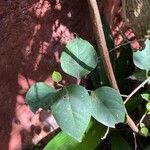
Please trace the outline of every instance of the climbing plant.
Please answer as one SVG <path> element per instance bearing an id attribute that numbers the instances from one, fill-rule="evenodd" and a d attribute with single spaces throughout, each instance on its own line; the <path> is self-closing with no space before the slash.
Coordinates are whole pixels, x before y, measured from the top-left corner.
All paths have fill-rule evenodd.
<path id="1" fill-rule="evenodd" d="M 29 105 L 32 111 L 35 112 L 40 108 L 46 110 L 51 111 L 55 118 L 58 124 L 62 131 L 51 140 L 45 148 L 45 150 L 52 148 L 56 149 L 66 143 L 65 149 L 79 149 L 80 146 L 87 149 L 87 143 L 89 143 L 89 149 L 94 149 L 98 144 L 100 139 L 99 138 L 103 136 L 106 131 L 106 127 L 109 128 L 115 128 L 115 125 L 119 123 L 126 123 L 125 115 L 126 111 L 124 103 L 122 98 L 118 91 L 110 87 L 106 86 L 99 87 L 95 90 L 88 90 L 77 82 L 79 84 L 72 84 L 68 86 L 63 86 L 60 88 L 56 89 L 42 82 L 40 82 L 31 86 L 26 95 L 26 101 Z M 97 65 L 98 59 L 97 53 L 93 47 L 88 41 L 84 40 L 79 37 L 76 37 L 67 44 L 62 52 L 60 59 L 60 64 L 63 71 L 68 74 L 80 81 L 81 78 L 88 75 Z M 144 50 L 137 52 L 133 52 L 133 60 L 135 65 L 140 69 L 145 70 L 145 74 L 142 74 L 145 79 L 142 84 L 147 84 L 150 78 L 148 75 L 149 67 L 149 58 L 150 54 L 149 50 L 150 44 L 150 40 L 147 39 L 145 42 L 146 46 Z M 146 137 L 149 135 L 149 131 L 145 124 L 140 120 L 138 125 L 136 126 L 140 128 L 139 134 L 140 134 Z M 144 115 L 148 115 L 150 111 L 150 93 L 144 93 L 140 96 L 147 101 L 146 107 L 146 111 Z M 63 79 L 62 75 L 59 72 L 55 71 L 52 74 L 52 79 L 56 84 L 60 84 Z M 134 90 L 130 96 L 125 100 L 125 104 L 129 99 L 135 92 Z M 61 143 L 57 142 L 61 139 Z M 137 88 L 141 88 L 141 85 L 140 86 Z"/>
<path id="2" fill-rule="evenodd" d="M 29 105 L 32 111 L 35 112 L 40 108 L 51 112 L 56 120 L 59 126 L 62 131 L 55 136 L 47 145 L 44 149 L 46 150 L 53 149 L 61 149 L 67 150 L 71 149 L 76 150 L 85 150 L 94 150 L 104 137 L 105 139 L 110 130 L 108 129 L 115 128 L 117 124 L 122 123 L 128 123 L 132 130 L 134 134 L 139 134 L 145 137 L 149 136 L 149 130 L 143 122 L 143 120 L 146 116 L 150 114 L 150 96 L 149 92 L 145 92 L 140 95 L 140 99 L 144 99 L 146 102 L 145 108 L 145 112 L 137 124 L 135 124 L 128 114 L 128 109 L 125 108 L 133 95 L 142 87 L 149 82 L 150 78 L 149 76 L 150 64 L 149 62 L 150 58 L 150 41 L 148 38 L 145 42 L 145 49 L 137 52 L 133 52 L 133 59 L 134 65 L 140 70 L 133 74 L 130 78 L 138 80 L 142 83 L 136 88 L 130 93 L 132 94 L 127 95 L 125 100 L 123 100 L 122 96 L 119 92 L 111 64 L 109 59 L 109 55 L 107 50 L 107 46 L 105 41 L 101 26 L 99 28 L 98 23 L 101 25 L 101 16 L 98 16 L 98 9 L 96 6 L 96 1 L 88 0 L 88 2 L 91 8 L 91 16 L 93 17 L 96 37 L 98 47 L 100 52 L 98 56 L 93 46 L 87 41 L 79 37 L 77 37 L 72 40 L 67 44 L 62 52 L 60 59 L 60 65 L 63 71 L 67 74 L 77 79 L 77 84 L 71 84 L 67 86 L 62 85 L 61 82 L 63 80 L 63 76 L 56 70 L 52 73 L 52 78 L 56 85 L 61 85 L 61 88 L 55 88 L 48 85 L 42 82 L 37 83 L 31 86 L 26 95 L 26 101 Z M 108 77 L 111 87 L 107 86 L 101 86 L 94 90 L 88 90 L 80 84 L 80 80 L 84 77 L 90 74 L 97 66 L 100 57 L 102 58 L 105 71 L 108 73 Z M 125 149 L 131 149 L 127 142 L 120 135 L 116 134 L 112 136 L 112 149 L 115 150 L 120 148 L 117 143 L 121 143 Z M 135 146 L 136 150 L 136 139 L 134 135 Z"/>
<path id="3" fill-rule="evenodd" d="M 84 134 L 92 117 L 96 119 L 99 122 L 109 127 L 114 128 L 116 124 L 125 121 L 125 109 L 122 98 L 118 92 L 110 87 L 104 86 L 106 87 L 100 87 L 93 91 L 88 91 L 84 86 L 72 84 L 74 85 L 65 86 L 59 89 L 55 89 L 45 84 L 40 82 L 33 85 L 29 90 L 26 95 L 26 100 L 29 105 L 33 111 L 37 111 L 39 107 L 46 110 L 50 110 L 54 116 L 59 126 L 63 132 L 78 140 L 80 143 Z M 97 56 L 96 52 L 91 44 L 85 40 L 78 37 L 68 43 L 62 53 L 60 59 L 62 69 L 68 74 L 74 77 L 78 80 L 87 75 L 96 67 L 97 63 Z M 52 75 L 52 79 L 58 84 L 62 78 L 59 72 L 54 71 Z"/>

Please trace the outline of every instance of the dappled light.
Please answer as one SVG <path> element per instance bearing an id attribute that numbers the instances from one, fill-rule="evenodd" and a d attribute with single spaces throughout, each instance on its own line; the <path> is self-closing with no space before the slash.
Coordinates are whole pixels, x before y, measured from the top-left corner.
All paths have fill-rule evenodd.
<path id="1" fill-rule="evenodd" d="M 31 125 L 39 126 L 42 128 L 43 124 L 34 115 L 24 101 L 25 95 L 31 85 L 38 81 L 44 81 L 50 85 L 54 85 L 51 79 L 51 75 L 54 70 L 61 71 L 59 57 L 64 46 L 69 40 L 73 38 L 76 33 L 81 36 L 92 41 L 91 37 L 92 33 L 90 19 L 86 9 L 87 5 L 85 1 L 80 5 L 77 5 L 77 2 L 73 3 L 70 5 L 62 3 L 58 0 L 56 2 L 44 0 L 35 0 L 25 1 L 13 0 L 6 1 L 2 0 L 0 3 L 0 34 L 1 32 L 0 41 L 0 80 L 0 91 L 1 95 L 0 98 L 1 112 L 0 117 L 1 121 L 0 126 L 0 149 L 8 149 L 13 150 L 22 149 L 31 144 L 32 139 L 27 142 L 23 139 L 29 136 L 31 139 L 36 136 L 31 135 Z M 63 83 L 75 83 L 76 79 L 66 76 L 63 72 Z M 38 138 L 33 138 L 36 143 Z M 43 132 L 43 136 L 47 135 L 49 132 L 45 134 Z M 77 17 L 79 13 L 80 11 L 80 17 Z"/>

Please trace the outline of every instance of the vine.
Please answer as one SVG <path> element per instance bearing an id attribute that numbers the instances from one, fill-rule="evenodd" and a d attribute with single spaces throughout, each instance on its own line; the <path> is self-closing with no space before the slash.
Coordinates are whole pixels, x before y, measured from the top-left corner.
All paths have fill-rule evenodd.
<path id="1" fill-rule="evenodd" d="M 148 74 L 150 67 L 150 41 L 148 38 L 145 42 L 145 49 L 137 52 L 133 52 L 133 61 L 136 67 L 147 72 L 144 76 L 145 80 L 127 96 L 124 102 L 122 96 L 119 91 L 112 66 L 110 60 L 102 25 L 101 16 L 99 12 L 96 0 L 88 0 L 88 3 L 92 20 L 93 20 L 93 26 L 97 43 L 99 50 L 100 55 L 103 62 L 106 74 L 112 87 L 104 86 L 100 87 L 95 90 L 91 91 L 80 85 L 81 79 L 89 74 L 96 68 L 98 61 L 98 57 L 96 52 L 93 46 L 87 41 L 79 37 L 77 37 L 72 40 L 67 44 L 62 52 L 60 59 L 60 64 L 63 71 L 67 74 L 77 79 L 77 84 L 73 84 L 68 86 L 64 86 L 60 83 L 63 79 L 62 75 L 57 71 L 52 72 L 52 79 L 60 88 L 56 89 L 42 82 L 37 83 L 31 86 L 29 90 L 26 95 L 26 101 L 29 105 L 32 111 L 35 112 L 40 108 L 45 109 L 43 110 L 51 111 L 57 122 L 62 131 L 51 141 L 48 144 L 45 148 L 45 150 L 51 149 L 55 149 L 55 142 L 62 138 L 69 141 L 75 149 L 83 147 L 91 140 L 89 146 L 93 150 L 97 145 L 97 140 L 101 136 L 101 140 L 107 137 L 111 128 L 115 128 L 116 124 L 121 123 L 126 123 L 126 121 L 133 131 L 135 142 L 135 148 L 137 147 L 136 134 L 142 135 L 146 137 L 149 135 L 149 131 L 143 122 L 143 120 L 146 116 L 150 114 L 150 96 L 147 92 L 141 95 L 142 98 L 147 101 L 146 108 L 145 112 L 137 124 L 137 126 L 134 122 L 130 117 L 125 107 L 125 105 L 138 90 L 146 84 L 149 83 L 150 78 Z M 61 147 L 61 143 L 57 144 Z M 69 147 L 69 143 L 67 146 Z"/>

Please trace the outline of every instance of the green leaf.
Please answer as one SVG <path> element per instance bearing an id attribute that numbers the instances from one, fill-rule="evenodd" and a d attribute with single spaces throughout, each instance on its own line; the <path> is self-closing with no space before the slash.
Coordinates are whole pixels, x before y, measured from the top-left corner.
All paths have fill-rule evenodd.
<path id="1" fill-rule="evenodd" d="M 146 93 L 142 93 L 144 94 L 141 94 L 141 96 L 144 100 L 149 101 L 150 99 L 150 94 Z"/>
<path id="2" fill-rule="evenodd" d="M 26 101 L 29 105 L 32 111 L 34 112 L 38 110 L 39 108 L 43 108 L 43 109 L 47 110 L 51 107 L 49 106 L 52 105 L 53 101 L 53 97 L 55 93 L 55 89 L 46 84 L 42 82 L 38 82 L 40 83 L 37 83 L 31 86 L 31 87 L 28 91 L 26 95 Z"/>
<path id="3" fill-rule="evenodd" d="M 60 127 L 64 132 L 73 137 L 77 140 L 81 142 L 82 137 L 86 129 L 91 117 L 91 104 L 90 97 L 87 91 L 84 87 L 77 85 L 71 85 L 67 87 L 57 93 L 56 102 L 52 105 L 51 110 L 52 108 L 52 112 Z"/>
<path id="4" fill-rule="evenodd" d="M 136 72 L 132 75 L 128 77 L 128 79 L 140 81 L 142 82 L 142 81 L 146 80 L 147 76 L 146 78 L 146 71 L 145 70 L 143 71 L 144 70 L 140 70 Z"/>
<path id="5" fill-rule="evenodd" d="M 144 123 L 140 123 L 140 127 L 142 128 L 146 126 L 145 125 Z"/>
<path id="6" fill-rule="evenodd" d="M 130 146 L 124 138 L 118 134 L 114 134 L 112 137 L 112 146 L 111 150 L 121 150 L 119 149 L 124 150 L 131 150 L 131 147 Z"/>
<path id="7" fill-rule="evenodd" d="M 62 80 L 62 76 L 59 72 L 55 71 L 54 71 L 52 75 L 53 82 L 54 81 L 58 83 Z"/>
<path id="8" fill-rule="evenodd" d="M 96 52 L 91 44 L 87 41 L 77 37 L 77 38 L 74 39 L 67 44 L 63 52 L 62 52 L 60 60 L 63 71 L 72 76 L 78 79 L 89 74 L 97 65 L 97 56 Z"/>
<path id="9" fill-rule="evenodd" d="M 150 70 L 150 61 L 149 63 L 150 59 L 150 41 L 148 38 L 145 42 L 145 49 L 144 49 L 141 51 L 133 52 L 133 60 L 135 65 L 139 68 L 143 70 Z"/>
<path id="10" fill-rule="evenodd" d="M 128 77 L 128 79 L 135 80 L 143 82 L 144 81 L 147 79 L 146 75 L 146 71 L 144 70 L 140 70 L 136 72 L 132 75 Z M 148 77 L 150 75 L 148 72 Z M 150 84 L 150 81 L 147 83 Z"/>
<path id="11" fill-rule="evenodd" d="M 80 143 L 73 138 L 69 136 L 63 132 L 61 132 L 54 137 L 46 146 L 44 149 L 45 150 L 94 150 L 99 144 L 102 140 L 101 139 L 105 133 L 106 129 L 106 127 L 94 120 L 91 120 L 88 126 L 88 128 L 85 133 L 83 139 L 81 143 Z"/>
<path id="12" fill-rule="evenodd" d="M 146 127 L 142 127 L 140 131 L 143 136 L 147 137 L 149 132 L 149 131 Z"/>
<path id="13" fill-rule="evenodd" d="M 146 105 L 146 108 L 149 112 L 150 110 L 150 103 L 149 101 Z"/>
<path id="14" fill-rule="evenodd" d="M 117 91 L 109 87 L 101 87 L 95 90 L 95 91 L 91 93 L 92 103 L 92 116 L 97 120 L 103 124 L 110 127 L 115 127 L 116 122 L 117 123 L 124 122 L 125 118 L 125 109 L 122 98 L 121 97 Z"/>

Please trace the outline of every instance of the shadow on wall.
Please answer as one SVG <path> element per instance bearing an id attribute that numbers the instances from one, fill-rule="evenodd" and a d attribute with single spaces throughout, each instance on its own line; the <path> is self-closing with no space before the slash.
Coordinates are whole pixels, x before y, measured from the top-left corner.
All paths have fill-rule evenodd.
<path id="1" fill-rule="evenodd" d="M 6 149 L 14 150 L 21 149 L 21 147 L 25 145 L 20 142 L 27 138 L 30 139 L 28 135 L 21 133 L 29 133 L 33 124 L 37 125 L 36 120 L 32 121 L 33 114 L 25 104 L 24 101 L 24 97 L 27 90 L 32 84 L 38 81 L 44 81 L 51 85 L 54 85 L 50 78 L 50 74 L 55 70 L 62 71 L 59 65 L 59 59 L 61 51 L 66 43 L 77 34 L 83 38 L 89 40 L 91 43 L 94 39 L 86 0 L 79 3 L 79 0 L 74 1 L 61 4 L 58 0 L 48 0 L 50 1 L 42 0 L 12 0 L 1 0 L 0 3 L 0 149 Z M 63 74 L 66 84 L 76 82 L 74 78 L 68 77 L 64 74 Z"/>

